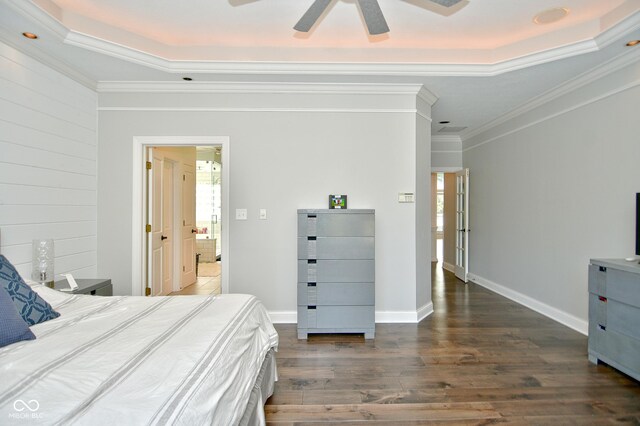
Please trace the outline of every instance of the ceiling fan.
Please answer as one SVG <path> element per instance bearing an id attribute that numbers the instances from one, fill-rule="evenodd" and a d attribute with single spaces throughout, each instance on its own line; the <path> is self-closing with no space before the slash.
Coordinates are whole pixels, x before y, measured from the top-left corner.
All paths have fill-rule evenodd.
<path id="1" fill-rule="evenodd" d="M 377 0 L 357 0 L 363 15 L 369 34 L 374 35 L 383 34 L 389 32 L 389 28 L 384 17 Z M 314 2 L 294 27 L 295 30 L 302 32 L 309 32 L 312 27 L 330 4 L 332 0 L 314 0 Z M 463 0 L 429 0 L 444 7 L 450 7 L 458 3 Z"/>

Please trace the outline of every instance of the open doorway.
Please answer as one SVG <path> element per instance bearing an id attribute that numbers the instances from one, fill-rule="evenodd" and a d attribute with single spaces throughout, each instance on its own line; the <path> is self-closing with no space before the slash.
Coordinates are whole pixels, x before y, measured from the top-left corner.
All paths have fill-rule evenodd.
<path id="1" fill-rule="evenodd" d="M 222 200 L 221 217 L 229 217 L 230 157 L 230 138 L 226 136 L 135 136 L 132 141 L 132 167 L 133 171 L 132 188 L 132 232 L 131 237 L 132 257 L 131 294 L 135 296 L 145 295 L 148 287 L 148 231 L 149 225 L 146 206 L 148 190 L 147 183 L 147 147 L 180 147 L 219 146 L 221 150 L 221 162 L 224 166 L 222 170 L 221 186 Z M 229 269 L 231 254 L 227 249 L 229 245 L 229 226 L 221 226 L 221 250 L 224 255 L 221 258 L 221 293 L 230 293 L 230 274 Z M 193 259 L 195 259 L 195 242 Z"/>
<path id="2" fill-rule="evenodd" d="M 432 185 L 432 249 L 433 257 L 432 262 L 437 262 L 437 266 L 456 274 L 462 281 L 466 282 L 468 273 L 469 237 L 468 215 L 469 211 L 468 201 L 469 197 L 469 172 L 467 168 L 456 172 L 433 172 L 431 177 Z"/>
<path id="3" fill-rule="evenodd" d="M 220 294 L 222 290 L 222 269 L 219 261 L 222 249 L 216 245 L 222 235 L 222 146 L 146 146 L 145 213 L 146 219 L 146 286 L 144 294 L 152 296 L 200 294 Z"/>
<path id="4" fill-rule="evenodd" d="M 220 146 L 210 147 L 201 146 L 196 148 L 196 243 L 196 282 L 192 285 L 172 294 L 172 295 L 197 294 L 221 294 L 222 252 L 221 242 L 222 216 L 222 154 Z"/>

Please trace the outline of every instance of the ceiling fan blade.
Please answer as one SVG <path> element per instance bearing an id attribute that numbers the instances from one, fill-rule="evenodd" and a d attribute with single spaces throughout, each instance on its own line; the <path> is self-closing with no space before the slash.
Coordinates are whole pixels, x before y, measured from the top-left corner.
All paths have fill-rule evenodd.
<path id="1" fill-rule="evenodd" d="M 449 7 L 453 6 L 462 1 L 463 0 L 430 0 L 433 2 L 440 5 L 445 7 Z"/>
<path id="2" fill-rule="evenodd" d="M 369 34 L 376 35 L 389 32 L 389 28 L 377 1 L 378 0 L 358 0 L 363 16 L 368 28 Z"/>
<path id="3" fill-rule="evenodd" d="M 295 30 L 302 32 L 308 32 L 313 26 L 328 6 L 332 0 L 315 0 L 314 2 L 294 27 Z"/>

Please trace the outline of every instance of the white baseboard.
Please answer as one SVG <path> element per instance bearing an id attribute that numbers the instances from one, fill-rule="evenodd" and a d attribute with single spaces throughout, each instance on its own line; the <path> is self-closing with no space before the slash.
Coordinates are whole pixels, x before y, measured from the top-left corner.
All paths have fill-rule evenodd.
<path id="1" fill-rule="evenodd" d="M 270 318 L 273 323 L 278 324 L 297 324 L 297 311 L 269 311 L 268 313 Z"/>
<path id="2" fill-rule="evenodd" d="M 416 323 L 421 321 L 434 312 L 433 308 L 433 304 L 434 303 L 430 302 L 429 303 L 424 305 L 420 308 L 418 309 L 417 314 L 417 319 Z"/>
<path id="3" fill-rule="evenodd" d="M 455 265 L 451 264 L 447 262 L 443 262 L 443 269 L 444 269 L 450 272 L 455 273 Z"/>
<path id="4" fill-rule="evenodd" d="M 433 313 L 433 304 L 430 302 L 416 311 L 376 311 L 375 316 L 375 323 L 417 323 L 432 313 Z M 272 322 L 275 324 L 293 324 L 297 323 L 297 311 L 269 311 L 268 313 Z"/>
<path id="5" fill-rule="evenodd" d="M 468 277 L 470 281 L 501 295 L 552 319 L 584 335 L 588 335 L 588 322 L 530 297 L 514 290 L 508 288 L 477 275 L 469 273 Z"/>

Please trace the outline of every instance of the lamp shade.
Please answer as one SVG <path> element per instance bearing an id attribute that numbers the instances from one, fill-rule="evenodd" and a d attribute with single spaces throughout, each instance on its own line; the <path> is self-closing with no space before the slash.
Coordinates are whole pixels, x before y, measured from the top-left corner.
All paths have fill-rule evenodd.
<path id="1" fill-rule="evenodd" d="M 32 279 L 39 282 L 50 285 L 53 285 L 54 281 L 54 239 L 34 239 L 32 245 L 33 252 L 32 255 Z"/>

